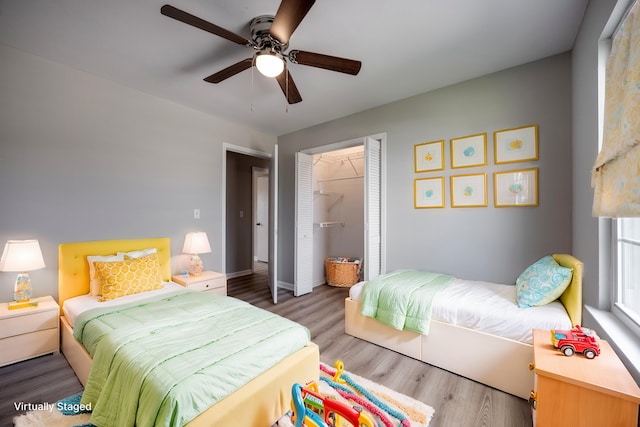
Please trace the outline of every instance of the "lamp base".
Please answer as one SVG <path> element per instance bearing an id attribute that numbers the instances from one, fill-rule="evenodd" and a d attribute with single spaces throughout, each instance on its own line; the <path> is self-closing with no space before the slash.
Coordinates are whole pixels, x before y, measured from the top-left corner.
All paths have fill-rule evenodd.
<path id="1" fill-rule="evenodd" d="M 193 254 L 190 259 L 189 265 L 188 268 L 189 273 L 193 276 L 200 276 L 203 270 L 203 265 L 202 261 L 198 255 L 197 254 Z"/>
<path id="2" fill-rule="evenodd" d="M 37 307 L 38 305 L 38 301 L 26 300 L 28 301 L 17 301 L 9 302 L 8 305 L 8 309 L 11 310 L 24 308 L 31 307 Z"/>

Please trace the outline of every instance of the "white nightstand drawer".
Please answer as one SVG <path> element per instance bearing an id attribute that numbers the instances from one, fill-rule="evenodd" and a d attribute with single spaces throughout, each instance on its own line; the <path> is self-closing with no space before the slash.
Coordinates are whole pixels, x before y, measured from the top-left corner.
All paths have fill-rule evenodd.
<path id="1" fill-rule="evenodd" d="M 58 327 L 51 329 L 47 329 L 2 339 L 0 339 L 0 366 L 20 361 L 45 354 L 59 351 L 59 338 Z"/>
<path id="2" fill-rule="evenodd" d="M 226 280 L 222 279 L 216 279 L 214 280 L 207 280 L 199 282 L 189 284 L 188 287 L 190 289 L 200 291 L 207 291 L 225 287 Z"/>
<path id="3" fill-rule="evenodd" d="M 48 311 L 34 312 L 27 315 L 23 315 L 1 319 L 0 338 L 5 338 L 29 333 L 45 329 L 57 328 L 58 318 L 58 314 L 57 310 L 52 310 Z M 18 309 L 29 313 L 25 310 L 31 310 L 28 308 L 26 309 Z"/>
<path id="4" fill-rule="evenodd" d="M 189 276 L 185 277 L 181 275 L 177 275 L 173 276 L 172 281 L 186 287 L 191 290 L 214 292 L 217 294 L 227 296 L 227 282 L 225 274 L 211 271 L 205 271 L 199 276 Z"/>
<path id="5" fill-rule="evenodd" d="M 227 293 L 226 286 L 222 286 L 222 287 L 211 288 L 206 291 L 207 292 L 224 296 L 227 296 Z"/>

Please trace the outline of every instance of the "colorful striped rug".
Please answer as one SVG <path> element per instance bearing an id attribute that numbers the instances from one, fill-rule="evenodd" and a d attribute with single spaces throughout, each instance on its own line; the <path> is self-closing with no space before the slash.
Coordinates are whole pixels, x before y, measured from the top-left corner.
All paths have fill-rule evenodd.
<path id="1" fill-rule="evenodd" d="M 374 426 L 395 427 L 427 427 L 434 413 L 434 409 L 423 403 L 378 384 L 343 370 L 342 362 L 336 362 L 336 368 L 320 363 L 320 381 L 318 385 L 319 391 L 323 396 L 337 400 L 358 408 L 370 416 Z M 291 412 L 278 420 L 277 427 L 288 427 L 295 426 L 291 419 Z M 343 424 L 336 427 L 350 426 L 348 422 L 343 420 Z M 341 373 L 336 377 L 337 372 Z"/>

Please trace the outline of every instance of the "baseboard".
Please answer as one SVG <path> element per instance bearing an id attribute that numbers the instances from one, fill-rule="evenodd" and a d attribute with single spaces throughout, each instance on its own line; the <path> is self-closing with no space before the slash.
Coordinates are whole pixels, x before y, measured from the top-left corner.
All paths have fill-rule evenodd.
<path id="1" fill-rule="evenodd" d="M 294 288 L 294 284 L 286 282 L 280 281 L 278 283 L 278 288 L 285 289 L 293 292 Z M 320 283 L 312 286 L 313 288 L 324 285 L 326 283 Z"/>
<path id="2" fill-rule="evenodd" d="M 291 291 L 295 290 L 294 289 L 294 285 L 291 283 L 280 281 L 278 281 L 278 288 L 285 289 Z"/>
<path id="3" fill-rule="evenodd" d="M 226 273 L 226 278 L 229 279 L 245 276 L 253 274 L 253 271 L 251 270 L 243 270 L 245 271 L 240 271 L 228 273 Z"/>

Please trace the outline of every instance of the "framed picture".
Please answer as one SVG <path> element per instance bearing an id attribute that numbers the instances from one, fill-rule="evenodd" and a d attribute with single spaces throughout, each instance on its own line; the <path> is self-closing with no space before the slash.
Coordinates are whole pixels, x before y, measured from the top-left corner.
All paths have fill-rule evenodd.
<path id="1" fill-rule="evenodd" d="M 527 161 L 538 160 L 538 124 L 515 128 L 502 130 L 494 132 L 494 156 L 496 164 Z"/>
<path id="2" fill-rule="evenodd" d="M 494 194 L 496 207 L 523 206 L 538 206 L 538 168 L 530 168 L 532 169 L 517 170 L 502 172 L 494 172 Z"/>
<path id="3" fill-rule="evenodd" d="M 418 178 L 414 180 L 414 208 L 444 208 L 444 177 L 436 177 L 434 178 Z"/>
<path id="4" fill-rule="evenodd" d="M 430 142 L 414 145 L 414 167 L 416 173 L 439 170 L 444 170 L 444 140 L 440 140 L 438 141 Z"/>
<path id="5" fill-rule="evenodd" d="M 469 174 L 465 175 L 451 176 L 451 201 L 452 207 L 485 207 L 488 205 L 487 198 L 487 189 L 486 172 L 479 174 Z"/>
<path id="6" fill-rule="evenodd" d="M 486 164 L 486 140 L 487 134 L 483 133 L 481 134 L 473 135 L 451 139 L 451 168 L 457 168 L 487 165 Z"/>

